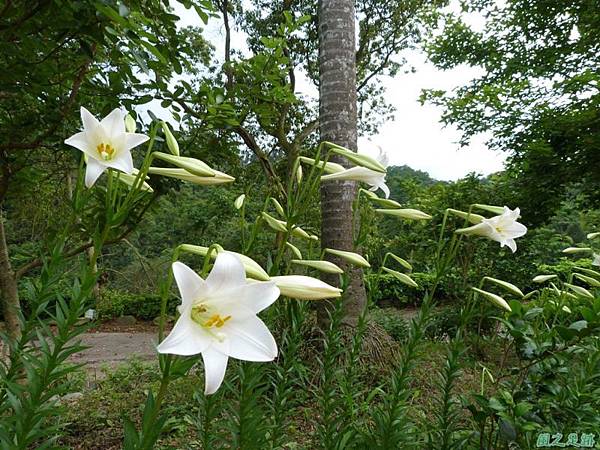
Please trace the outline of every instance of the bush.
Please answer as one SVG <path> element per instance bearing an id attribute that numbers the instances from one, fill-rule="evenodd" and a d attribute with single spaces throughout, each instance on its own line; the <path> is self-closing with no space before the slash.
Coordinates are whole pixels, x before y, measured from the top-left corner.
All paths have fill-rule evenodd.
<path id="1" fill-rule="evenodd" d="M 132 315 L 138 319 L 147 321 L 152 320 L 160 315 L 161 304 L 161 300 L 160 296 L 153 294 L 134 294 L 123 291 L 107 289 L 101 291 L 101 295 L 96 304 L 97 313 L 100 320 L 106 320 L 124 315 Z M 175 316 L 176 308 L 180 303 L 180 299 L 176 297 L 170 297 L 167 302 L 167 314 Z"/>
<path id="2" fill-rule="evenodd" d="M 390 274 L 383 274 L 379 277 L 376 273 L 366 274 L 366 285 L 369 289 L 368 293 L 369 297 L 375 304 L 379 304 L 383 301 L 387 301 L 392 300 L 392 306 L 397 307 L 402 307 L 412 305 L 416 306 L 420 304 L 427 290 L 433 286 L 435 276 L 431 273 L 425 273 L 415 272 L 408 275 L 419 285 L 416 288 L 406 285 Z M 436 290 L 436 298 L 441 299 L 454 298 L 458 298 L 463 294 L 462 283 L 458 282 L 456 274 L 450 273 L 445 279 L 440 282 Z"/>
<path id="3" fill-rule="evenodd" d="M 408 337 L 409 331 L 409 321 L 394 311 L 389 309 L 386 310 L 375 307 L 370 312 L 371 318 L 378 324 L 396 341 L 401 342 L 405 342 Z"/>

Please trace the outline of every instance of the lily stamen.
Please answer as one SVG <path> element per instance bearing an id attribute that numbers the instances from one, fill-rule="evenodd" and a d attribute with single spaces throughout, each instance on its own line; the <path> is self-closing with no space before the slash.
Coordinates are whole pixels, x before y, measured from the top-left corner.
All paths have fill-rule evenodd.
<path id="1" fill-rule="evenodd" d="M 114 156 L 115 150 L 115 148 L 109 144 L 101 143 L 97 146 L 98 155 L 99 154 L 102 158 L 102 159 L 106 161 L 110 160 Z"/>

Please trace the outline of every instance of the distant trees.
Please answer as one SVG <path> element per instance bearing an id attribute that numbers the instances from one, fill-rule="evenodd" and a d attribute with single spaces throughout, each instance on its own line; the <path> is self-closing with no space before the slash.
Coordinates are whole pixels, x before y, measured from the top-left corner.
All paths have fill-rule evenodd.
<path id="1" fill-rule="evenodd" d="M 462 144 L 476 134 L 485 131 L 493 133 L 489 143 L 495 150 L 508 152 L 510 171 L 521 194 L 520 204 L 527 207 L 537 224 L 546 220 L 559 205 L 569 183 L 580 182 L 592 204 L 600 204 L 600 60 L 600 11 L 597 2 L 586 0 L 553 1 L 543 0 L 510 0 L 505 2 L 486 0 L 462 2 L 464 12 L 478 14 L 485 18 L 485 25 L 481 31 L 471 26 L 460 15 L 448 14 L 445 18 L 445 28 L 428 44 L 429 57 L 439 68 L 446 69 L 465 64 L 484 69 L 483 74 L 453 92 L 428 91 L 423 99 L 445 107 L 444 122 L 454 124 L 463 132 Z"/>

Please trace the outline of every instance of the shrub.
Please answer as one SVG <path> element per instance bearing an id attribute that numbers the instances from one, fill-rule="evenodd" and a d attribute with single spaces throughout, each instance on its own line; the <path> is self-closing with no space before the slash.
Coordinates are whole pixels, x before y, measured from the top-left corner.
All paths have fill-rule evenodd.
<path id="1" fill-rule="evenodd" d="M 152 320 L 160 315 L 161 301 L 160 295 L 152 294 L 134 294 L 124 291 L 106 289 L 101 291 L 101 295 L 96 304 L 97 313 L 100 320 L 106 320 L 124 315 L 132 315 L 138 319 L 147 321 Z M 180 302 L 179 298 L 175 297 L 170 297 L 167 302 L 167 314 L 174 315 Z"/>
<path id="2" fill-rule="evenodd" d="M 375 307 L 370 312 L 371 318 L 378 324 L 395 340 L 399 342 L 405 342 L 408 337 L 409 329 L 409 321 L 390 308 L 386 309 L 386 310 Z"/>

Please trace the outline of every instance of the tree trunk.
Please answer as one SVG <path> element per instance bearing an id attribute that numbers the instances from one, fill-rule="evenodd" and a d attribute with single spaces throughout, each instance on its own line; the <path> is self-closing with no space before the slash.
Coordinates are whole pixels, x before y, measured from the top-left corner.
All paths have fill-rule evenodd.
<path id="1" fill-rule="evenodd" d="M 357 110 L 355 48 L 355 17 L 354 0 L 319 0 L 318 24 L 319 40 L 319 77 L 320 97 L 319 124 L 321 140 L 332 142 L 352 150 L 357 150 Z M 353 251 L 352 203 L 355 197 L 357 187 L 355 182 L 341 181 L 330 181 L 321 184 L 322 231 L 322 247 Z M 366 296 L 362 271 L 337 259 L 331 259 L 341 266 L 349 277 L 349 285 L 345 293 L 343 322 L 351 326 L 355 325 L 366 304 Z M 328 322 L 327 312 L 331 310 L 331 302 L 319 302 L 318 313 L 319 322 L 322 326 Z M 347 160 L 335 156 L 331 160 L 348 166 Z M 326 281 L 337 284 L 337 276 L 329 277 Z"/>
<path id="2" fill-rule="evenodd" d="M 20 308 L 20 304 L 18 295 L 17 280 L 11 266 L 8 251 L 8 247 L 4 227 L 2 211 L 0 209 L 0 298 L 2 302 L 2 308 L 8 336 L 15 341 L 21 337 L 21 325 L 19 316 Z"/>

